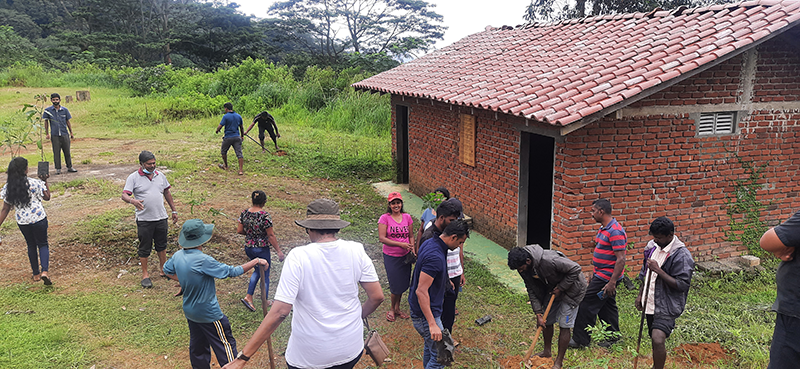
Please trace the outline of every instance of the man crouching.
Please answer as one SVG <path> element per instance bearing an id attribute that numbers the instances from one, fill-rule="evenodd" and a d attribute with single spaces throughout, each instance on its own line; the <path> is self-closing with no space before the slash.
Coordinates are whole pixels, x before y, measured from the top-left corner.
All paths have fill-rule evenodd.
<path id="1" fill-rule="evenodd" d="M 537 325 L 543 327 L 544 337 L 544 351 L 536 355 L 542 357 L 551 357 L 552 339 L 554 333 L 553 324 L 557 321 L 560 328 L 558 343 L 558 355 L 554 362 L 553 368 L 558 369 L 562 367 L 563 361 L 571 336 L 570 329 L 574 327 L 576 313 L 586 291 L 587 285 L 579 264 L 569 259 L 561 253 L 553 250 L 544 250 L 537 244 L 521 247 L 515 247 L 510 250 L 508 256 L 508 268 L 517 270 L 525 284 L 531 304 L 537 318 Z M 556 296 L 549 314 L 545 319 L 544 315 L 546 303 L 551 295 Z"/>

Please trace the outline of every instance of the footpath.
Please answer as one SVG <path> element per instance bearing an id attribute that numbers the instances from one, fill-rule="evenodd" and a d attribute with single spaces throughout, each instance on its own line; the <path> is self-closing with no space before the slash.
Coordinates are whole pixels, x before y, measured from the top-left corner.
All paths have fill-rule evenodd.
<path id="1" fill-rule="evenodd" d="M 507 258 L 508 250 L 488 239 L 474 230 L 470 230 L 470 235 L 464 246 L 464 252 L 466 257 L 483 265 L 502 283 L 509 287 L 513 292 L 525 294 L 527 293 L 523 282 L 516 271 L 509 269 L 507 265 Z M 390 192 L 398 192 L 402 194 L 404 205 L 404 211 L 410 214 L 418 219 L 422 215 L 423 209 L 423 202 L 419 197 L 408 191 L 407 185 L 398 184 L 391 182 L 380 182 L 373 185 L 377 192 L 386 198 Z M 466 210 L 465 215 L 470 215 Z M 414 225 L 419 228 L 419 223 Z"/>

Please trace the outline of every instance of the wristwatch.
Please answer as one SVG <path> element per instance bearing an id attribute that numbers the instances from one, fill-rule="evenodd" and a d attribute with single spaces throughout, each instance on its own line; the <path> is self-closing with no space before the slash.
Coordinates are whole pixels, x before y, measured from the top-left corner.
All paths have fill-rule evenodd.
<path id="1" fill-rule="evenodd" d="M 250 357 L 247 356 L 243 354 L 243 350 L 242 352 L 241 350 L 236 358 L 236 359 L 240 359 L 246 362 L 250 360 Z"/>

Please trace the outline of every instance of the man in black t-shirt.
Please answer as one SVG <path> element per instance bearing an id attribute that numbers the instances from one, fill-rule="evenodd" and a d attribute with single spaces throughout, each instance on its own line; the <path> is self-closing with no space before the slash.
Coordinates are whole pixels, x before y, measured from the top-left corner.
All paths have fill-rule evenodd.
<path id="1" fill-rule="evenodd" d="M 277 142 L 277 138 L 281 137 L 278 131 L 277 126 L 273 117 L 267 111 L 263 111 L 254 118 L 252 123 L 245 133 L 246 136 L 252 128 L 258 123 L 259 132 L 259 136 L 260 143 L 262 147 L 262 152 L 266 150 L 264 149 L 265 129 L 274 143 L 276 151 L 278 150 Z"/>
<path id="2" fill-rule="evenodd" d="M 800 244 L 800 210 L 787 221 L 765 232 L 760 241 L 760 246 L 765 250 L 772 253 L 782 261 L 778 268 L 776 277 L 777 291 L 777 297 L 772 310 L 777 312 L 776 322 L 770 352 L 770 360 L 768 369 L 795 368 L 800 359 L 800 343 L 797 339 L 800 335 L 800 281 L 800 262 L 796 257 L 796 249 Z"/>

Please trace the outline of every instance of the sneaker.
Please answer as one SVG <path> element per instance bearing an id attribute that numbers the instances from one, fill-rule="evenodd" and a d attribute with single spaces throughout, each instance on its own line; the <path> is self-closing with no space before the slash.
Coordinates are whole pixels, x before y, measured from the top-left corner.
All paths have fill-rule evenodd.
<path id="1" fill-rule="evenodd" d="M 56 169 L 56 170 L 55 174 L 58 175 L 62 174 L 61 173 L 61 169 Z"/>
<path id="2" fill-rule="evenodd" d="M 570 339 L 568 346 L 570 348 L 577 348 L 579 349 L 587 347 L 589 345 L 583 345 L 579 344 L 572 339 Z"/>
<path id="3" fill-rule="evenodd" d="M 71 167 L 70 166 L 67 170 L 67 172 L 73 173 L 77 172 L 77 170 Z"/>

